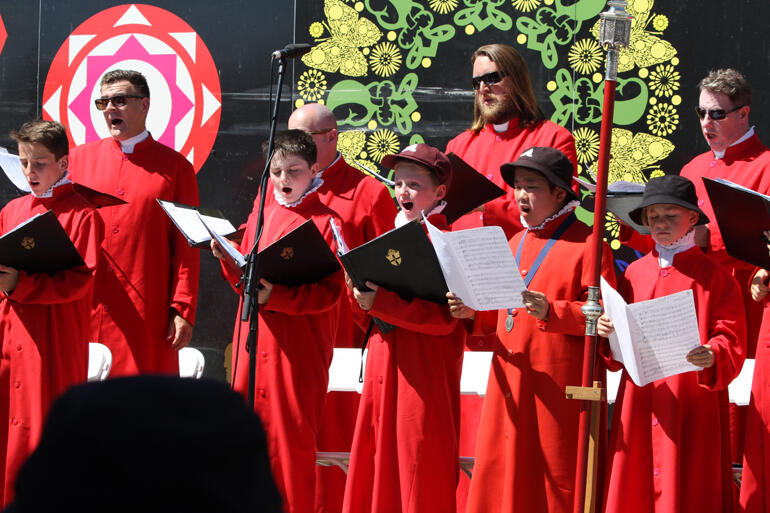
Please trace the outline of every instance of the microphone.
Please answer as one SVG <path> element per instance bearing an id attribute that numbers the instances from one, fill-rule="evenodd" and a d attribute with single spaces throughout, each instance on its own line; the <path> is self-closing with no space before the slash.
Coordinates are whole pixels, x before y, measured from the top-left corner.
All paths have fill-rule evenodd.
<path id="1" fill-rule="evenodd" d="M 293 59 L 301 56 L 307 53 L 312 49 L 312 45 L 305 43 L 300 43 L 298 44 L 288 44 L 284 49 L 277 50 L 272 53 L 272 59 L 285 58 Z"/>

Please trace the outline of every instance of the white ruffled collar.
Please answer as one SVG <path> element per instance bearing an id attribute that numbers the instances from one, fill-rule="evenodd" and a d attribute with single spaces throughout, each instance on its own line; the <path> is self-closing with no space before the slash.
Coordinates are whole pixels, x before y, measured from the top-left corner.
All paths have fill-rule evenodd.
<path id="1" fill-rule="evenodd" d="M 60 179 L 55 183 L 46 191 L 42 194 L 38 195 L 33 192 L 32 193 L 33 196 L 39 198 L 49 198 L 53 196 L 53 190 L 58 186 L 66 184 L 71 183 L 69 176 L 69 172 L 67 169 Z"/>
<path id="2" fill-rule="evenodd" d="M 395 228 L 398 228 L 410 222 L 407 218 L 403 210 L 400 210 L 397 215 L 394 221 Z M 448 202 L 441 200 L 438 205 L 431 210 L 427 215 L 423 214 L 426 218 L 431 216 L 442 212 L 446 206 Z M 421 224 L 423 219 L 420 219 Z"/>
<path id="3" fill-rule="evenodd" d="M 312 193 L 318 190 L 324 183 L 322 179 L 316 174 L 311 182 L 310 186 L 308 189 L 299 199 L 292 203 L 288 203 L 283 200 L 275 188 L 273 189 L 275 198 L 277 202 L 281 205 L 285 207 L 292 208 L 300 205 L 305 198 Z"/>
<path id="4" fill-rule="evenodd" d="M 661 268 L 672 266 L 676 254 L 686 251 L 695 246 L 694 238 L 695 234 L 694 226 L 684 235 L 672 243 L 667 245 L 663 245 L 656 242 L 655 248 L 658 254 L 658 261 Z"/>
<path id="5" fill-rule="evenodd" d="M 541 230 L 551 221 L 563 215 L 564 214 L 573 210 L 581 203 L 577 200 L 573 200 L 568 202 L 556 213 L 546 219 L 540 224 L 534 227 L 529 226 L 524 219 L 523 215 L 520 214 L 520 220 L 523 227 L 528 230 L 534 231 Z"/>

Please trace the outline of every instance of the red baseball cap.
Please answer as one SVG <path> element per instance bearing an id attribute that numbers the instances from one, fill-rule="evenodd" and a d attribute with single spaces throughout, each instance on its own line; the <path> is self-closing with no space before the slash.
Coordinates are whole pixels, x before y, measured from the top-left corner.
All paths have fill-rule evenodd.
<path id="1" fill-rule="evenodd" d="M 410 145 L 397 154 L 389 154 L 382 158 L 381 164 L 387 168 L 393 169 L 398 159 L 402 159 L 414 161 L 430 169 L 436 176 L 440 184 L 446 184 L 451 181 L 452 169 L 451 162 L 445 154 L 434 147 L 423 143 Z"/>

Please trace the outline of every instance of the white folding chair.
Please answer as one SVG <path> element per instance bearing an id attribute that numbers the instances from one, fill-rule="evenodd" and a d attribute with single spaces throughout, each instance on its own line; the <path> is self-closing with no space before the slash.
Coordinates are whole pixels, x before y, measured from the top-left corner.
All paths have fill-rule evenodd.
<path id="1" fill-rule="evenodd" d="M 205 365 L 205 358 L 201 351 L 195 348 L 189 347 L 184 347 L 179 352 L 179 359 L 180 377 L 193 378 L 197 379 L 201 377 L 204 371 Z"/>
<path id="2" fill-rule="evenodd" d="M 88 382 L 99 381 L 106 379 L 110 371 L 112 363 L 112 354 L 108 347 L 101 343 L 89 342 L 89 349 L 88 372 Z"/>

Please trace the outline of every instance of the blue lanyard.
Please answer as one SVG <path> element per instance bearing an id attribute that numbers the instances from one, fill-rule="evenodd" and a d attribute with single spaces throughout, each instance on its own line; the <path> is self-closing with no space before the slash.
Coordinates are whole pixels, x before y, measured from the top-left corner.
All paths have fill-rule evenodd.
<path id="1" fill-rule="evenodd" d="M 524 279 L 525 286 L 528 287 L 535 274 L 550 250 L 576 219 L 573 211 L 557 228 L 551 236 L 545 245 L 538 254 L 533 264 Z M 524 241 L 529 230 L 525 233 L 522 237 L 518 246 L 516 257 L 517 266 L 520 266 L 521 257 Z M 508 308 L 508 315 L 512 315 L 514 309 Z"/>

